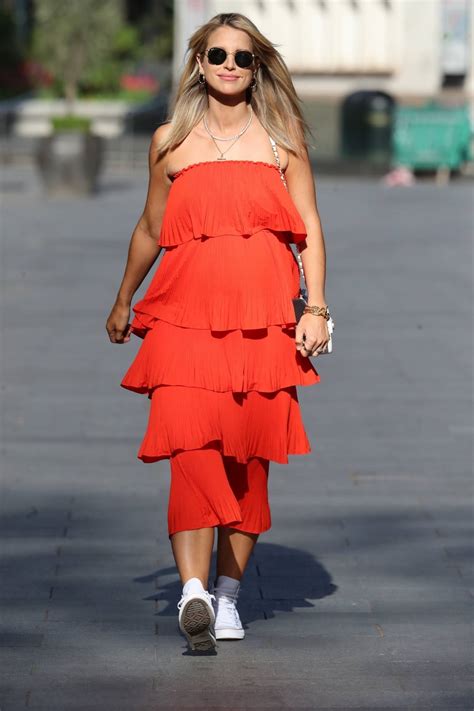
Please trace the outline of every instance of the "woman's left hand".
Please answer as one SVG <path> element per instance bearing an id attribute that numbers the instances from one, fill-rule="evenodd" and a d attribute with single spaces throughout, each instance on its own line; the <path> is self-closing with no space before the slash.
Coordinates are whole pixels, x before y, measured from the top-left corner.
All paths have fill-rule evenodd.
<path id="1" fill-rule="evenodd" d="M 296 349 L 300 351 L 302 355 L 306 357 L 318 355 L 318 351 L 324 350 L 329 341 L 330 336 L 326 319 L 322 316 L 309 313 L 302 315 L 296 327 L 295 336 Z"/>

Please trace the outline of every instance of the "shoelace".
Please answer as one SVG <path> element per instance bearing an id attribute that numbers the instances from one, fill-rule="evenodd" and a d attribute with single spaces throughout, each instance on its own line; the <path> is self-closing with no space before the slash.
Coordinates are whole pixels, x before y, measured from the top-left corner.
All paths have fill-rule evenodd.
<path id="1" fill-rule="evenodd" d="M 219 605 L 223 603 L 227 611 L 231 613 L 233 617 L 234 621 L 237 626 L 240 624 L 240 618 L 238 612 L 236 608 L 236 604 L 237 598 L 231 595 L 219 594 L 218 597 L 219 601 Z"/>
<path id="2" fill-rule="evenodd" d="M 182 609 L 181 608 L 187 599 L 189 598 L 190 594 L 186 595 L 182 594 L 181 598 L 177 604 L 178 611 Z M 216 601 L 216 599 L 215 595 L 211 594 L 207 591 L 204 591 L 204 593 L 200 593 L 201 595 L 204 594 L 206 598 L 207 598 L 210 605 L 212 606 L 212 600 Z"/>

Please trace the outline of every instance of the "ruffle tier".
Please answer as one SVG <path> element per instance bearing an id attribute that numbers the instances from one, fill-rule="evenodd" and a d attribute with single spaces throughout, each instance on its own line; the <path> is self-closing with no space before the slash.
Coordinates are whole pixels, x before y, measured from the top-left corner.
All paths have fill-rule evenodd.
<path id="1" fill-rule="evenodd" d="M 296 325 L 296 319 L 292 299 L 298 295 L 300 286 L 298 266 L 290 247 L 285 239 L 269 230 L 262 230 L 248 238 L 238 235 L 222 235 L 217 239 L 194 240 L 165 251 L 163 256 L 143 299 L 133 306 L 134 317 L 131 324 L 133 332 L 141 338 L 153 327 L 158 318 L 180 326 L 224 331 L 236 329 L 257 329 L 271 325 Z"/>
<path id="2" fill-rule="evenodd" d="M 312 450 L 303 425 L 295 385 L 267 394 L 252 391 L 245 393 L 217 392 L 210 390 L 171 385 L 157 387 L 152 394 L 147 429 L 137 455 L 145 464 L 170 457 L 174 451 L 201 448 L 211 442 L 217 443 L 223 455 L 235 457 L 238 462 L 246 463 L 252 457 L 258 456 L 283 464 L 288 463 L 288 455 L 307 454 Z"/>
<path id="3" fill-rule="evenodd" d="M 288 192 L 282 184 L 278 167 L 272 164 L 258 161 L 206 161 L 190 165 L 176 173 L 168 196 L 158 241 L 162 247 L 172 247 L 193 239 L 230 235 L 250 236 L 263 229 L 270 229 L 283 234 L 287 240 L 296 243 L 304 241 L 307 235 L 306 228 Z"/>
<path id="4" fill-rule="evenodd" d="M 295 385 L 315 384 L 321 379 L 310 361 L 295 350 L 295 315 L 292 301 L 299 293 L 299 271 L 289 243 L 306 239 L 306 228 L 280 178 L 278 167 L 267 162 L 231 161 L 211 161 L 190 165 L 177 173 L 170 190 L 158 242 L 166 249 L 144 297 L 133 306 L 132 332 L 144 341 L 120 384 L 125 388 L 150 397 L 150 413 L 146 431 L 137 456 L 146 463 L 170 457 L 174 451 L 200 448 L 216 442 L 222 453 L 244 463 L 254 455 L 287 464 L 289 454 L 305 454 L 311 451 L 301 416 Z"/>
<path id="5" fill-rule="evenodd" d="M 247 330 L 235 330 L 216 333 L 208 330 L 183 327 L 158 320 L 151 331 L 147 333 L 134 360 L 122 380 L 121 386 L 134 392 L 151 395 L 154 389 L 161 385 L 179 385 L 201 388 L 219 392 L 246 392 L 250 391 L 271 392 L 294 385 L 312 385 L 320 381 L 320 376 L 309 359 L 303 356 L 295 347 L 295 327 L 270 326 L 261 329 Z"/>

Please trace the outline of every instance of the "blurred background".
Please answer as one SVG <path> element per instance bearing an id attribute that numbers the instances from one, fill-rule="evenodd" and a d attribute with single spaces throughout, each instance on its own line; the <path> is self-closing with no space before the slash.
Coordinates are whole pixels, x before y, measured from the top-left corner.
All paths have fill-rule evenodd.
<path id="1" fill-rule="evenodd" d="M 0 0 L 0 477 L 1 597 L 4 613 L 0 634 L 1 710 L 86 711 L 235 708 L 472 711 L 473 598 L 473 290 L 473 14 L 467 0 Z M 299 388 L 298 395 L 312 452 L 271 467 L 272 528 L 259 544 L 244 579 L 240 611 L 249 632 L 244 646 L 221 647 L 216 659 L 189 659 L 175 625 L 180 586 L 167 535 L 168 461 L 145 467 L 136 456 L 148 419 L 149 399 L 123 390 L 119 384 L 142 343 L 137 337 L 121 348 L 111 344 L 105 326 L 123 275 L 130 238 L 146 201 L 150 136 L 165 118 L 183 63 L 187 39 L 196 27 L 220 11 L 242 11 L 277 45 L 289 67 L 315 138 L 310 150 L 327 253 L 326 299 L 335 323 L 333 354 L 316 358 L 321 381 L 313 388 Z M 152 268 L 134 298 L 140 298 L 156 270 Z"/>
<path id="2" fill-rule="evenodd" d="M 187 39 L 196 27 L 218 12 L 238 11 L 248 15 L 279 48 L 291 72 L 314 136 L 310 154 L 321 172 L 380 173 L 387 181 L 411 183 L 415 174 L 431 176 L 442 182 L 454 176 L 471 175 L 474 99 L 473 42 L 474 14 L 469 0 L 205 0 L 58 0 L 0 0 L 0 125 L 1 159 L 5 165 L 35 159 L 49 191 L 53 192 L 53 153 L 83 151 L 90 191 L 103 165 L 142 167 L 150 135 L 164 119 L 183 63 Z M 79 147 L 77 138 L 65 136 L 77 132 L 90 134 Z M 58 148 L 51 139 L 60 132 Z"/>

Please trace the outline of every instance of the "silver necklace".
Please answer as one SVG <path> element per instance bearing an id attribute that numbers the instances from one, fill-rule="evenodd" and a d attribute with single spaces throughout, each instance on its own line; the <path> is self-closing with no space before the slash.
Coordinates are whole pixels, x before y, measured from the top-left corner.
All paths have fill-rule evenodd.
<path id="1" fill-rule="evenodd" d="M 223 160 L 227 160 L 224 156 L 233 146 L 241 136 L 247 130 L 250 125 L 252 118 L 253 113 L 250 105 L 250 115 L 249 120 L 243 130 L 241 131 L 235 136 L 228 137 L 224 138 L 220 138 L 212 134 L 209 129 L 204 114 L 203 120 L 204 126 L 207 132 L 210 136 L 214 143 L 220 155 L 217 159 L 219 161 Z M 224 140 L 222 141 L 233 140 L 232 144 L 224 151 L 221 151 L 216 141 L 217 140 Z"/>
<path id="2" fill-rule="evenodd" d="M 237 134 L 233 136 L 227 137 L 219 137 L 211 133 L 206 118 L 206 114 L 204 114 L 203 119 L 203 123 L 205 128 L 207 132 L 213 139 L 222 141 L 226 141 L 233 140 L 240 137 L 248 128 L 252 120 L 252 115 L 253 113 L 251 105 L 249 105 L 250 112 L 249 119 L 247 123 L 243 129 Z"/>

